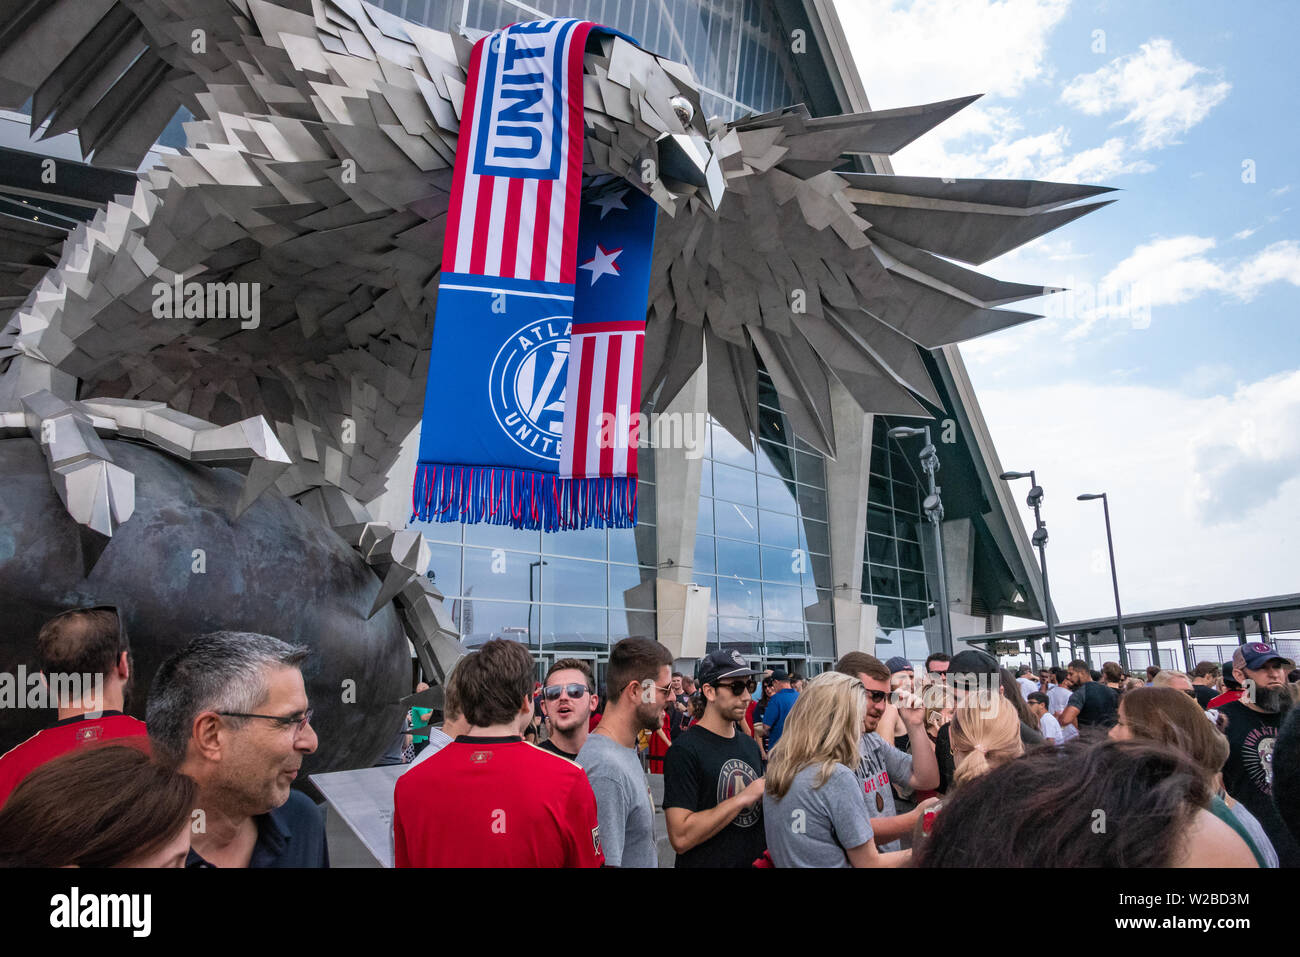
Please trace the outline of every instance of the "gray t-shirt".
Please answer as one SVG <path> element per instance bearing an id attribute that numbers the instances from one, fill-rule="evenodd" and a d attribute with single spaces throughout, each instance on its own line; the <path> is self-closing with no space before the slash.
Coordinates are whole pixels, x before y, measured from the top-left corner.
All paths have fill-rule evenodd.
<path id="1" fill-rule="evenodd" d="M 870 818 L 895 816 L 897 812 L 891 782 L 895 782 L 904 787 L 909 786 L 913 767 L 913 756 L 885 742 L 878 733 L 873 732 L 860 737 L 861 760 L 855 774 L 863 791 L 867 812 Z M 901 841 L 897 839 L 879 847 L 881 853 L 901 850 Z"/>
<path id="2" fill-rule="evenodd" d="M 853 771 L 838 763 L 820 789 L 814 787 L 820 772 L 820 765 L 810 765 L 798 772 L 785 796 L 779 800 L 766 792 L 763 798 L 763 816 L 769 854 L 777 867 L 845 868 L 850 866 L 844 851 L 865 844 L 873 835 L 862 790 Z"/>
<path id="3" fill-rule="evenodd" d="M 653 831 L 654 808 L 649 786 L 635 750 L 620 745 L 604 734 L 591 733 L 579 753 L 576 761 L 586 772 L 596 800 L 602 848 L 607 866 L 657 868 L 658 860 Z"/>

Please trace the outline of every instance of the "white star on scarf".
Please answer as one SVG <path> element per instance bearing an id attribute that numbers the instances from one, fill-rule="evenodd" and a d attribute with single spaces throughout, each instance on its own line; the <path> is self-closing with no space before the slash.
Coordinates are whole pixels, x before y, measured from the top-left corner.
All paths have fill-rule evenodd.
<path id="1" fill-rule="evenodd" d="M 619 275 L 619 269 L 614 260 L 622 253 L 622 248 L 606 251 L 597 243 L 595 256 L 586 263 L 581 264 L 579 268 L 591 270 L 591 276 L 590 285 L 594 285 L 595 281 L 603 275 Z"/>

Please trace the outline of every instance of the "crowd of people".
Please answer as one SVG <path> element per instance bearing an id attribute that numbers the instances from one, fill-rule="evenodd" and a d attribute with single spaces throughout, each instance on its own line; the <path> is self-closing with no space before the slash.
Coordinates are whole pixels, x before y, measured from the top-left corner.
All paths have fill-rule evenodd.
<path id="1" fill-rule="evenodd" d="M 538 685 L 534 657 L 518 642 L 495 638 L 462 658 L 444 683 L 440 724 L 428 708 L 412 713 L 408 743 L 414 755 L 393 791 L 393 847 L 396 866 L 655 867 L 671 855 L 677 867 L 1146 867 L 1300 867 L 1300 721 L 1293 664 L 1267 643 L 1241 645 L 1227 668 L 1203 661 L 1189 674 L 1155 668 L 1133 676 L 1111 661 L 1095 672 L 1086 661 L 1014 674 L 981 650 L 930 655 L 919 674 L 909 660 L 851 652 L 816 677 L 757 669 L 733 649 L 708 652 L 689 676 L 675 671 L 670 649 L 649 638 L 627 638 L 612 647 L 602 688 L 583 659 L 556 660 Z M 301 671 L 307 650 L 264 635 L 221 632 L 200 636 L 163 663 L 152 680 L 143 722 L 122 713 L 132 664 L 116 612 L 99 608 L 64 612 L 40 629 L 38 652 L 43 673 L 92 673 L 104 679 L 94 698 L 61 700 L 56 721 L 0 758 L 0 866 L 328 867 L 329 857 L 321 809 L 292 784 L 318 743 Z M 659 807 L 651 784 L 661 775 Z"/>

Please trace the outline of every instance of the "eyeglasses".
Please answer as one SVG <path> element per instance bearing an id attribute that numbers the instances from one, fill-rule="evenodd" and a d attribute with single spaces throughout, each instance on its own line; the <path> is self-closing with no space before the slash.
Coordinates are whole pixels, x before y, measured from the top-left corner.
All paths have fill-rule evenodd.
<path id="1" fill-rule="evenodd" d="M 220 715 L 241 718 L 259 718 L 273 721 L 281 728 L 293 728 L 296 733 L 303 731 L 309 724 L 314 713 L 314 709 L 309 709 L 300 715 L 281 716 L 250 713 L 216 712 Z"/>
<path id="2" fill-rule="evenodd" d="M 752 678 L 748 679 L 738 679 L 728 682 L 714 682 L 715 688 L 727 688 L 733 695 L 738 697 L 747 691 L 752 694 L 757 689 L 757 683 L 755 679 Z"/>
<path id="3" fill-rule="evenodd" d="M 889 693 L 884 691 L 864 689 L 865 692 L 872 702 L 878 704 L 884 701 L 887 697 Z"/>
<path id="4" fill-rule="evenodd" d="M 543 693 L 546 700 L 551 701 L 558 700 L 564 694 L 573 699 L 581 698 L 590 692 L 588 687 L 580 683 L 570 683 L 566 685 L 551 685 L 545 687 Z"/>

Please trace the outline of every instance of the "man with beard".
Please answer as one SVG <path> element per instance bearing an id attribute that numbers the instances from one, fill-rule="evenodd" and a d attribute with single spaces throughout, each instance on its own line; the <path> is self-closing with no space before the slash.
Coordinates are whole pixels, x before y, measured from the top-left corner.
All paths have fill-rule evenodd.
<path id="1" fill-rule="evenodd" d="M 585 769 L 595 796 L 605 863 L 609 866 L 634 867 L 657 867 L 658 860 L 654 836 L 654 807 L 650 789 L 636 752 L 637 734 L 661 727 L 666 709 L 675 699 L 670 682 L 673 657 L 668 649 L 650 638 L 635 637 L 623 639 L 611 649 L 606 676 L 606 702 L 602 719 L 578 753 L 578 764 Z"/>
<path id="2" fill-rule="evenodd" d="M 548 671 L 542 692 L 542 708 L 550 727 L 550 737 L 539 747 L 575 762 L 588 737 L 588 723 L 599 698 L 594 692 L 594 678 L 588 664 L 580 659 L 557 660 Z"/>
<path id="3" fill-rule="evenodd" d="M 698 675 L 705 706 L 703 715 L 697 723 L 682 733 L 666 755 L 664 805 L 668 837 L 677 856 L 676 867 L 749 867 L 767 848 L 761 808 L 763 792 L 762 757 L 756 741 L 738 729 L 757 687 L 756 672 L 737 651 L 716 650 L 700 661 Z"/>
<path id="4" fill-rule="evenodd" d="M 57 615 L 42 626 L 37 638 L 37 651 L 42 675 L 56 700 L 51 703 L 58 709 L 56 721 L 0 757 L 0 807 L 12 791 L 33 769 L 66 752 L 117 737 L 143 737 L 146 733 L 145 723 L 122 713 L 131 674 L 128 647 L 119 616 L 114 608 L 75 609 Z M 24 695 L 28 690 L 19 688 L 18 695 Z"/>
<path id="5" fill-rule="evenodd" d="M 866 689 L 868 703 L 859 750 L 861 759 L 857 771 L 858 781 L 863 788 L 877 849 L 882 853 L 901 850 L 901 838 L 912 833 L 915 825 L 927 809 L 938 802 L 933 798 L 923 801 L 907 813 L 897 815 L 892 784 L 896 783 L 917 790 L 935 789 L 941 782 L 934 744 L 925 729 L 924 720 L 925 710 L 920 699 L 909 693 L 900 693 L 897 703 L 898 713 L 909 736 L 910 753 L 902 751 L 883 739 L 876 731 L 891 693 L 890 669 L 877 658 L 862 652 L 849 652 L 836 663 L 835 670 L 859 679 Z"/>
<path id="6" fill-rule="evenodd" d="M 1225 732 L 1231 749 L 1223 770 L 1223 783 L 1229 794 L 1257 818 L 1276 850 L 1281 867 L 1300 867 L 1300 846 L 1287 828 L 1273 801 L 1273 752 L 1279 726 L 1292 702 L 1285 675 L 1294 666 L 1269 644 L 1254 642 L 1239 647 L 1233 653 L 1233 674 L 1244 689 L 1242 698 L 1219 707 L 1219 714 L 1228 720 Z"/>

